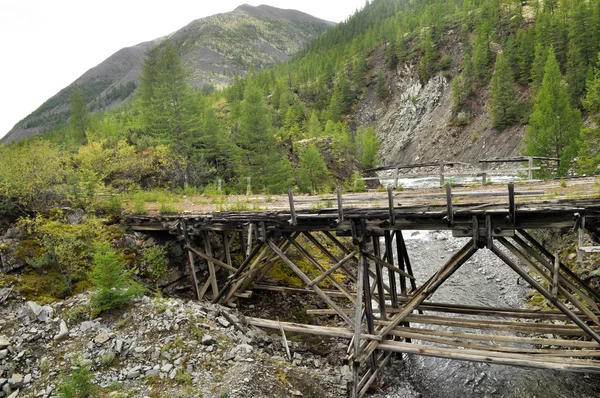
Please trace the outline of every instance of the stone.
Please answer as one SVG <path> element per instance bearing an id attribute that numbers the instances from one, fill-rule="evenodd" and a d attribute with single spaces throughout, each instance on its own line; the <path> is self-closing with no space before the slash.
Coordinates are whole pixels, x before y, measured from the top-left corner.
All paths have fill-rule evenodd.
<path id="1" fill-rule="evenodd" d="M 155 369 L 150 369 L 152 370 L 148 370 L 145 374 L 146 377 L 154 377 L 159 375 L 159 370 Z"/>
<path id="2" fill-rule="evenodd" d="M 90 321 L 85 321 L 80 324 L 80 329 L 82 332 L 86 332 L 88 330 L 94 330 L 98 328 L 100 326 L 98 322 Z"/>
<path id="3" fill-rule="evenodd" d="M 126 377 L 128 378 L 126 379 L 134 379 L 140 377 L 141 373 L 140 370 L 133 370 L 129 372 L 128 373 Z"/>
<path id="4" fill-rule="evenodd" d="M 11 388 L 19 388 L 23 386 L 23 380 L 24 378 L 22 374 L 17 373 L 13 373 L 13 374 L 9 380 L 9 384 Z"/>
<path id="5" fill-rule="evenodd" d="M 102 345 L 107 342 L 110 338 L 108 333 L 105 331 L 101 331 L 94 339 L 94 343 L 98 345 Z"/>
<path id="6" fill-rule="evenodd" d="M 4 349 L 8 347 L 10 345 L 10 341 L 6 338 L 4 336 L 0 336 L 0 349 Z"/>
<path id="7" fill-rule="evenodd" d="M 174 366 L 172 364 L 168 363 L 164 365 L 163 365 L 160 370 L 165 373 L 166 373 L 170 372 L 173 368 Z"/>
<path id="8" fill-rule="evenodd" d="M 0 350 L 0 360 L 5 360 L 3 359 L 7 358 L 8 354 L 8 350 L 6 349 L 2 350 Z"/>
<path id="9" fill-rule="evenodd" d="M 210 345 L 214 343 L 215 341 L 213 337 L 210 335 L 206 334 L 202 336 L 202 338 L 201 343 L 204 345 Z"/>
<path id="10" fill-rule="evenodd" d="M 574 260 L 577 256 L 577 254 L 575 253 L 571 253 L 568 255 L 568 259 L 570 260 Z"/>
<path id="11" fill-rule="evenodd" d="M 61 320 L 59 327 L 59 333 L 54 336 L 54 340 L 58 341 L 59 340 L 66 338 L 68 335 L 69 331 L 67 327 L 66 322 L 63 320 Z"/>
<path id="12" fill-rule="evenodd" d="M 32 379 L 32 375 L 31 374 L 27 374 L 27 376 L 26 374 L 23 380 L 23 384 L 28 384 L 30 383 Z"/>
<path id="13" fill-rule="evenodd" d="M 122 352 L 124 344 L 124 341 L 119 339 L 116 340 L 115 348 L 117 352 L 118 353 L 120 354 Z"/>
<path id="14" fill-rule="evenodd" d="M 225 328 L 227 328 L 230 326 L 230 322 L 225 318 L 221 316 L 220 316 L 216 318 L 216 319 L 219 324 Z"/>
<path id="15" fill-rule="evenodd" d="M 20 390 L 18 388 L 17 390 L 11 393 L 7 398 L 17 398 L 19 395 Z"/>
<path id="16" fill-rule="evenodd" d="M 27 306 L 28 314 L 31 320 L 37 320 L 39 315 L 42 313 L 43 309 L 40 305 L 35 302 L 31 301 L 27 301 L 26 304 Z"/>

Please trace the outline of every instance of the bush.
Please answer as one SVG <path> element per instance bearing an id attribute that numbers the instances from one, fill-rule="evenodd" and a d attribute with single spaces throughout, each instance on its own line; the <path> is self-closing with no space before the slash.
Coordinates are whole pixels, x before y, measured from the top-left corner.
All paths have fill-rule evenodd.
<path id="1" fill-rule="evenodd" d="M 93 259 L 93 269 L 90 275 L 90 279 L 98 290 L 92 297 L 90 302 L 94 313 L 96 315 L 109 310 L 123 307 L 131 301 L 131 299 L 142 294 L 143 290 L 141 286 L 135 282 L 131 280 L 131 271 L 127 271 L 125 263 L 116 251 L 112 249 L 108 243 L 105 242 L 95 245 Z"/>
<path id="2" fill-rule="evenodd" d="M 153 245 L 142 250 L 141 259 L 142 264 L 151 274 L 154 280 L 160 280 L 166 277 L 168 272 L 167 265 L 167 251 L 165 247 L 157 245 Z"/>
<path id="3" fill-rule="evenodd" d="M 77 359 L 75 359 L 70 375 L 64 378 L 58 386 L 58 391 L 62 396 L 64 398 L 81 398 L 96 397 L 96 388 L 92 382 L 93 374 L 89 366 L 83 364 Z"/>

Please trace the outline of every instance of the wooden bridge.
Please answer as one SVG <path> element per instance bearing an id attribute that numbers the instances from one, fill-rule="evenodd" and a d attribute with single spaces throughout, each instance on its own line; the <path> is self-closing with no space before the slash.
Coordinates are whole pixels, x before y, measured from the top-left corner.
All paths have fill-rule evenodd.
<path id="1" fill-rule="evenodd" d="M 600 372 L 600 296 L 530 234 L 530 230 L 545 228 L 584 228 L 593 233 L 600 231 L 600 201 L 593 180 L 576 192 L 560 196 L 547 189 L 534 186 L 483 187 L 476 191 L 446 189 L 440 192 L 387 192 L 372 194 L 337 195 L 327 198 L 288 197 L 288 208 L 248 212 L 223 212 L 153 216 L 131 216 L 127 222 L 134 231 L 168 231 L 184 240 L 188 251 L 190 276 L 197 298 L 234 306 L 254 291 L 263 289 L 295 294 L 311 294 L 326 304 L 326 308 L 308 308 L 307 313 L 326 316 L 327 326 L 282 322 L 272 319 L 246 318 L 249 323 L 258 327 L 348 339 L 348 360 L 354 371 L 352 397 L 363 397 L 395 353 L 408 353 L 471 361 L 583 372 Z M 554 309 L 545 310 L 487 307 L 430 302 L 430 296 L 478 250 L 490 250 L 551 303 Z M 455 237 L 470 239 L 423 284 L 415 280 L 403 233 L 411 230 L 451 230 Z M 265 277 L 276 263 L 302 280 L 302 287 L 264 283 Z M 310 270 L 298 264 L 297 257 L 309 264 Z M 314 203 L 328 203 L 328 208 L 315 208 Z M 199 273 L 197 266 L 201 264 L 207 270 Z M 438 330 L 437 325 L 451 327 Z"/>

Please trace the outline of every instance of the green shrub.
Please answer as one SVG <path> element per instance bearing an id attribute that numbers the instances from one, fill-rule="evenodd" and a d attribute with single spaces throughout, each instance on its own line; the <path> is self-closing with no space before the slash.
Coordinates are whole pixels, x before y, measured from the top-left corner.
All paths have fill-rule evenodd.
<path id="1" fill-rule="evenodd" d="M 168 272 L 167 263 L 167 251 L 165 246 L 153 245 L 142 250 L 141 259 L 142 264 L 151 274 L 154 280 L 160 280 L 166 277 Z"/>
<path id="2" fill-rule="evenodd" d="M 87 365 L 83 364 L 77 359 L 75 359 L 69 376 L 63 378 L 58 387 L 58 391 L 62 396 L 64 398 L 85 398 L 97 396 L 96 386 L 92 382 L 93 373 Z"/>
<path id="3" fill-rule="evenodd" d="M 126 264 L 118 253 L 110 247 L 108 243 L 104 242 L 99 244 L 95 245 L 93 259 L 93 269 L 90 275 L 90 279 L 98 290 L 91 298 L 90 302 L 94 313 L 96 315 L 102 312 L 122 307 L 129 303 L 131 299 L 142 294 L 143 290 L 140 285 L 131 280 L 131 271 L 126 270 Z"/>

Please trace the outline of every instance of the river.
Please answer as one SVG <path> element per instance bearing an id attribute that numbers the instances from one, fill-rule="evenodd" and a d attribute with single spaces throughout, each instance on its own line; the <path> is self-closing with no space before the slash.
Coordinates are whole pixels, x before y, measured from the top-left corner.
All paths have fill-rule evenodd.
<path id="1" fill-rule="evenodd" d="M 405 360 L 393 359 L 387 370 L 381 390 L 371 398 L 414 397 L 452 398 L 473 397 L 536 397 L 543 398 L 600 397 L 600 375 L 593 375 L 478 363 L 412 355 L 404 355 Z M 432 296 L 431 301 L 475 305 L 497 306 L 518 308 L 526 306 L 526 296 L 531 291 L 520 277 L 487 249 L 481 249 L 466 263 Z M 423 283 L 468 240 L 452 238 L 450 231 L 437 232 L 405 232 L 404 235 L 417 283 Z"/>

